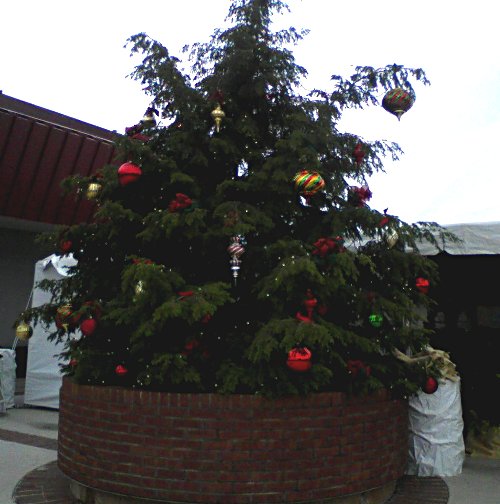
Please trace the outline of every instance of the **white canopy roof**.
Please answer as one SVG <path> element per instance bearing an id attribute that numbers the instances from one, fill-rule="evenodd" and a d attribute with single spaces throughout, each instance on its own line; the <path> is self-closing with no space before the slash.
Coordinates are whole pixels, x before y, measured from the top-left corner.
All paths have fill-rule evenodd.
<path id="1" fill-rule="evenodd" d="M 433 245 L 427 242 L 419 245 L 419 251 L 424 255 L 434 255 L 444 251 L 453 255 L 467 255 L 500 254 L 500 222 L 486 222 L 482 223 L 455 224 L 443 226 L 449 231 L 455 234 L 461 241 L 457 243 L 450 242 L 440 246 L 441 251 Z"/>

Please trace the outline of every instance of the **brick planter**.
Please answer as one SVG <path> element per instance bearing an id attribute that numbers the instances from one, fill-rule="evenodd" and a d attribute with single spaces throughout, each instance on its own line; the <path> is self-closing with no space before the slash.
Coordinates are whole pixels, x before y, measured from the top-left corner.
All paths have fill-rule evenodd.
<path id="1" fill-rule="evenodd" d="M 118 388 L 77 385 L 64 378 L 60 400 L 58 465 L 73 482 L 73 490 L 84 502 L 146 502 L 150 499 L 162 502 L 241 504 L 288 502 L 292 503 L 383 502 L 391 495 L 395 482 L 404 472 L 407 455 L 407 408 L 405 402 L 389 400 L 385 393 L 368 398 L 348 399 L 341 393 L 320 393 L 308 397 L 269 400 L 253 395 L 182 394 L 141 391 Z"/>

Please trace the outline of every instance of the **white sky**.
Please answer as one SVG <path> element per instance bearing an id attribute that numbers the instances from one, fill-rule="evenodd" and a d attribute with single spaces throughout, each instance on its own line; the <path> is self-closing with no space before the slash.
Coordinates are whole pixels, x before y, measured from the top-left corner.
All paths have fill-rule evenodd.
<path id="1" fill-rule="evenodd" d="M 383 66 L 394 63 L 424 68 L 432 86 L 415 85 L 417 98 L 413 108 L 399 121 L 380 107 L 351 112 L 344 116 L 342 127 L 369 140 L 382 139 L 399 142 L 405 153 L 398 163 L 386 162 L 386 172 L 370 179 L 370 187 L 374 195 L 369 205 L 379 210 L 385 209 L 409 222 L 429 220 L 445 224 L 467 222 L 500 221 L 500 197 L 495 193 L 500 181 L 498 152 L 500 140 L 500 33 L 494 1 L 482 0 L 472 2 L 444 0 L 421 0 L 417 2 L 359 0 L 355 2 L 332 0 L 288 0 L 293 13 L 277 18 L 277 27 L 309 28 L 311 32 L 295 50 L 296 61 L 310 72 L 304 87 L 330 89 L 329 75 L 334 74 L 348 76 L 356 65 Z M 140 120 L 148 103 L 138 83 L 126 78 L 135 64 L 123 46 L 130 35 L 143 31 L 164 44 L 173 55 L 181 56 L 182 45 L 207 41 L 214 29 L 222 26 L 230 0 L 151 0 L 147 2 L 116 0 L 76 2 L 65 0 L 18 0 L 4 3 L 0 10 L 0 88 L 4 94 L 119 132 Z"/>

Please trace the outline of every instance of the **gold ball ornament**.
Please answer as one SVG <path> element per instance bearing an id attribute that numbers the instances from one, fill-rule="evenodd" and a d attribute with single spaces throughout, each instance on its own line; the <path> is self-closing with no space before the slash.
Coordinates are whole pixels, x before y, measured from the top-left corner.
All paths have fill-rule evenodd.
<path id="1" fill-rule="evenodd" d="M 216 108 L 212 110 L 211 115 L 215 122 L 216 127 L 216 131 L 218 132 L 220 131 L 220 127 L 222 120 L 225 117 L 225 113 L 222 109 L 220 104 L 218 104 Z"/>
<path id="2" fill-rule="evenodd" d="M 16 327 L 15 331 L 16 335 L 16 336 L 19 340 L 26 341 L 32 336 L 32 329 L 30 325 L 23 321 L 21 321 Z"/>
<path id="3" fill-rule="evenodd" d="M 87 199 L 92 200 L 96 199 L 100 193 L 102 189 L 102 185 L 97 182 L 93 182 L 89 184 L 87 189 L 86 194 Z"/>

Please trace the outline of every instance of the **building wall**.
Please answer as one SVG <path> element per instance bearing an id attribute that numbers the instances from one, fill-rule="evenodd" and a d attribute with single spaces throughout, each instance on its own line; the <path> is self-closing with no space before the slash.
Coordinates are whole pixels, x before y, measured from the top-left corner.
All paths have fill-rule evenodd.
<path id="1" fill-rule="evenodd" d="M 4 228 L 0 227 L 0 347 L 6 347 L 11 348 L 15 337 L 14 329 L 12 327 L 20 312 L 25 309 L 33 284 L 35 263 L 51 253 L 35 242 L 38 233 L 34 231 Z M 19 341 L 18 346 L 24 346 L 27 344 Z"/>

